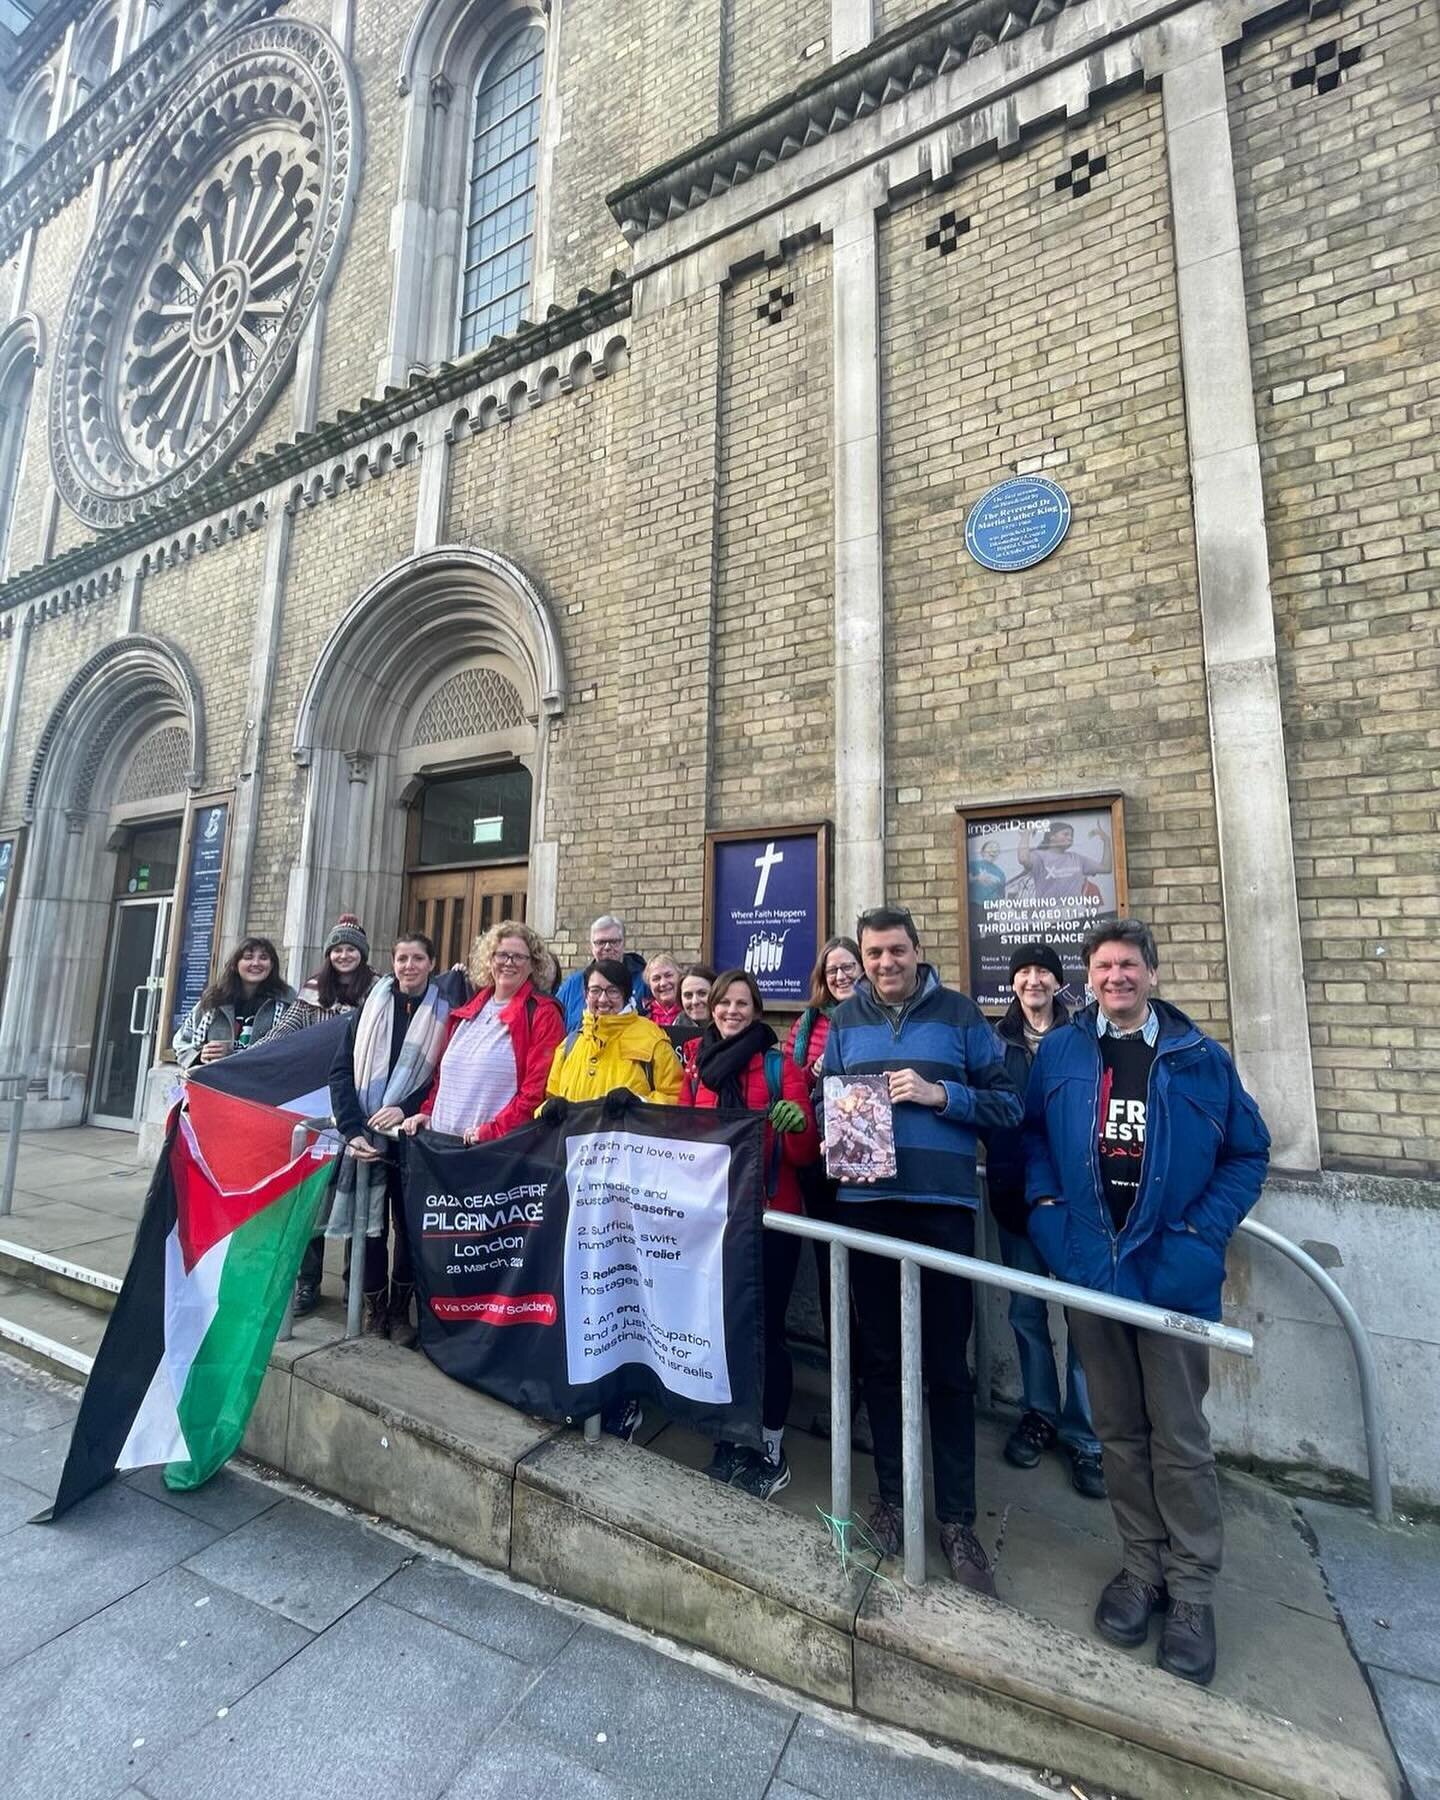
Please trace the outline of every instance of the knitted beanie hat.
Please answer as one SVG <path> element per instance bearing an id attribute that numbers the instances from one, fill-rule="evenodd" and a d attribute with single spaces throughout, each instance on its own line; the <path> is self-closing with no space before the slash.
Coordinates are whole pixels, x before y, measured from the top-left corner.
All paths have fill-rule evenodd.
<path id="1" fill-rule="evenodd" d="M 1066 978 L 1060 958 L 1051 946 L 1040 943 L 1032 943 L 1018 947 L 1010 959 L 1010 978 L 1012 982 L 1020 969 L 1030 966 L 1040 967 L 1049 971 L 1061 987 L 1065 986 Z"/>
<path id="2" fill-rule="evenodd" d="M 363 927 L 357 917 L 349 913 L 340 915 L 326 940 L 324 948 L 326 955 L 332 949 L 341 945 L 350 945 L 358 950 L 363 960 L 369 962 L 369 942 Z"/>

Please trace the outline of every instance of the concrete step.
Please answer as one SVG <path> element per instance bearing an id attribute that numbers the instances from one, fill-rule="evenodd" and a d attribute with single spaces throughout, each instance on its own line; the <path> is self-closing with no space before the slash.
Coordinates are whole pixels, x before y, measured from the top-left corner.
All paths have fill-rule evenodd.
<path id="1" fill-rule="evenodd" d="M 8 1276 L 0 1276 L 0 1347 L 62 1378 L 82 1383 L 87 1378 L 107 1322 L 107 1315 L 91 1306 L 42 1289 L 25 1285 Z"/>
<path id="2" fill-rule="evenodd" d="M 528 1417 L 456 1385 L 420 1355 L 372 1338 L 337 1344 L 332 1322 L 314 1317 L 276 1349 L 244 1446 L 259 1461 L 539 1586 L 587 1602 L 823 1699 L 960 1744 L 1148 1800 L 1322 1800 L 1393 1800 L 1400 1783 L 1362 1677 L 1352 1662 L 1317 1664 L 1334 1692 L 1304 1721 L 1231 1695 L 1195 1689 L 1046 1616 L 1038 1571 L 1035 1610 L 978 1599 L 945 1580 L 905 1590 L 897 1564 L 838 1555 L 814 1510 L 760 1504 L 699 1474 L 691 1447 L 662 1455 L 673 1427 L 662 1426 L 649 1448 L 608 1439 L 586 1446 L 574 1429 Z M 1335 1625 L 1299 1608 L 1276 1607 L 1268 1629 L 1289 1634 L 1266 1646 L 1271 1663 L 1303 1662 L 1309 1642 Z M 1049 1585 L 1076 1586 L 1065 1574 L 1076 1540 L 1058 1539 Z M 823 1463 L 823 1447 L 795 1444 L 790 1460 Z"/>
<path id="3" fill-rule="evenodd" d="M 113 1308 L 122 1284 L 122 1277 L 90 1267 L 73 1255 L 43 1250 L 7 1238 L 4 1233 L 4 1221 L 0 1221 L 0 1274 L 22 1284 L 52 1292 L 68 1300 L 107 1314 Z"/>

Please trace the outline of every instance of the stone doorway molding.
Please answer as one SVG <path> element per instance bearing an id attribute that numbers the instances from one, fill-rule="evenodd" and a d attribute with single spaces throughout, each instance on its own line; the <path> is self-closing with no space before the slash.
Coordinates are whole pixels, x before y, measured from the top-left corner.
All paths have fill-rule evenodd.
<path id="1" fill-rule="evenodd" d="M 288 899 L 285 938 L 292 980 L 315 965 L 328 927 L 342 909 L 362 917 L 377 948 L 388 944 L 400 916 L 408 808 L 424 775 L 470 766 L 520 760 L 532 776 L 529 916 L 541 934 L 554 930 L 557 847 L 546 835 L 548 721 L 564 714 L 567 681 L 562 646 L 552 611 L 536 585 L 513 561 L 485 549 L 448 544 L 413 555 L 391 569 L 362 594 L 328 637 L 310 677 L 297 716 L 292 755 L 309 772 L 302 835 Z M 524 722 L 439 741 L 416 742 L 431 698 L 461 671 L 490 668 L 516 689 Z"/>
<path id="2" fill-rule="evenodd" d="M 32 1080 L 26 1125 L 77 1125 L 84 1117 L 89 1065 L 111 915 L 113 857 L 109 845 L 112 804 L 127 762 L 144 739 L 163 726 L 179 725 L 187 731 L 190 751 L 184 786 L 191 795 L 203 785 L 206 752 L 203 696 L 198 679 L 182 651 L 160 637 L 137 634 L 117 638 L 90 657 L 70 680 L 44 726 L 27 779 L 22 813 L 27 836 L 0 1030 L 0 1069 L 28 1069 Z"/>

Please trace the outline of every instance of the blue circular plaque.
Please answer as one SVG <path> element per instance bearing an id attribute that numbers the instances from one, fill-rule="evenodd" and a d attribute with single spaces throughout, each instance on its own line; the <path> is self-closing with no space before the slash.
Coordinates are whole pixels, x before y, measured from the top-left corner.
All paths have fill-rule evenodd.
<path id="1" fill-rule="evenodd" d="M 1062 542 L 1071 524 L 1071 506 L 1067 493 L 1054 482 L 1036 475 L 1008 479 L 989 489 L 971 509 L 965 521 L 965 540 L 969 555 L 987 569 L 1010 573 L 1027 568 L 1047 558 Z"/>

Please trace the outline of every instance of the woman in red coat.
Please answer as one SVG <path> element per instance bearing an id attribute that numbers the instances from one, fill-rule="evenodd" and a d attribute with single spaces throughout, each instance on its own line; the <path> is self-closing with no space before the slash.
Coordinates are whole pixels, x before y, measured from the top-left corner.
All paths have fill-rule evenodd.
<path id="1" fill-rule="evenodd" d="M 704 1107 L 746 1108 L 766 1114 L 764 1157 L 768 1206 L 781 1211 L 802 1212 L 797 1170 L 814 1161 L 819 1149 L 807 1073 L 780 1053 L 773 1030 L 763 1022 L 763 1001 L 752 975 L 740 969 L 719 975 L 710 993 L 711 1020 L 682 1084 L 682 1104 Z M 762 1420 L 765 1448 L 763 1453 L 721 1441 L 706 1474 L 765 1500 L 788 1484 L 790 1473 L 783 1449 L 783 1432 L 793 1389 L 793 1371 L 785 1339 L 785 1319 L 798 1262 L 800 1239 L 773 1230 L 763 1234 L 764 1387 Z"/>
<path id="2" fill-rule="evenodd" d="M 535 986 L 547 954 L 543 941 L 526 924 L 506 919 L 492 928 L 476 944 L 470 972 L 479 989 L 472 1000 L 450 1013 L 448 1031 L 433 1085 L 419 1113 L 405 1123 L 406 1132 L 429 1129 L 461 1138 L 466 1143 L 488 1142 L 532 1121 L 543 1100 L 551 1062 L 565 1029 L 559 1005 Z"/>

